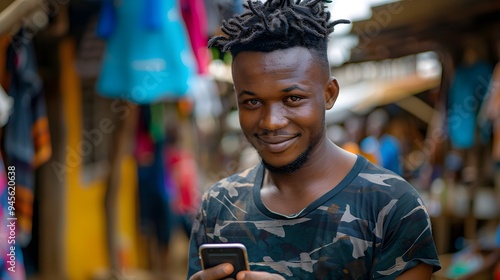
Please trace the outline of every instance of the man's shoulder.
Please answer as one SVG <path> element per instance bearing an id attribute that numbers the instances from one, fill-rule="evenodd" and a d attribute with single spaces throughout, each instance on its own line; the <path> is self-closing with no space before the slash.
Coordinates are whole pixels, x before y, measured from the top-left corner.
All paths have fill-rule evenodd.
<path id="1" fill-rule="evenodd" d="M 208 216 L 216 215 L 215 220 L 219 219 L 226 214 L 228 219 L 232 215 L 233 211 L 239 211 L 239 209 L 245 209 L 253 200 L 253 192 L 256 180 L 258 180 L 259 165 L 253 167 L 240 171 L 220 180 L 214 184 L 207 190 L 203 193 L 202 200 L 202 206 Z"/>
<path id="2" fill-rule="evenodd" d="M 403 193 L 409 191 L 414 191 L 414 188 L 408 181 L 398 174 L 385 168 L 367 161 L 367 163 L 360 171 L 358 175 L 362 180 L 358 181 L 361 187 L 366 188 L 368 187 L 378 189 L 384 189 L 384 191 L 394 191 L 402 194 Z"/>
<path id="3" fill-rule="evenodd" d="M 218 181 L 215 185 L 241 184 L 247 185 L 249 183 L 255 183 L 256 177 L 259 170 L 259 164 L 253 166 L 243 170 L 237 172 Z"/>
<path id="4" fill-rule="evenodd" d="M 238 189 L 247 188 L 251 189 L 255 184 L 259 170 L 259 164 L 251 167 L 235 173 L 220 180 L 211 186 L 208 190 L 210 192 L 225 192 L 234 193 Z"/>

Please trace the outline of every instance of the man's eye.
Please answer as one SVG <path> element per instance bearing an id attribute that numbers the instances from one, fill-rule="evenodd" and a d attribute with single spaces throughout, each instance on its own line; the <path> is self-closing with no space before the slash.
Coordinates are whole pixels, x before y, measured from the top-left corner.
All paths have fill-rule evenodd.
<path id="1" fill-rule="evenodd" d="M 256 99 L 249 99 L 251 100 L 246 100 L 244 103 L 248 104 L 246 105 L 256 106 L 260 104 L 260 102 Z"/>
<path id="2" fill-rule="evenodd" d="M 289 98 L 288 96 L 288 101 L 295 102 L 299 101 L 303 98 L 301 98 L 297 96 L 290 96 Z"/>

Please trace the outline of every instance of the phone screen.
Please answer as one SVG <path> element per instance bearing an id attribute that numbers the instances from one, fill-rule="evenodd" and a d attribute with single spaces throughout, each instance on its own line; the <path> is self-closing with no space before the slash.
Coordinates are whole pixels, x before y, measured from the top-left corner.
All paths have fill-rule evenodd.
<path id="1" fill-rule="evenodd" d="M 222 263 L 231 263 L 234 268 L 234 272 L 227 277 L 235 278 L 237 273 L 242 270 L 248 270 L 248 266 L 246 250 L 243 244 L 236 243 L 230 243 L 228 244 L 203 244 L 200 248 L 200 256 L 202 261 L 202 265 L 204 269 L 212 267 Z"/>

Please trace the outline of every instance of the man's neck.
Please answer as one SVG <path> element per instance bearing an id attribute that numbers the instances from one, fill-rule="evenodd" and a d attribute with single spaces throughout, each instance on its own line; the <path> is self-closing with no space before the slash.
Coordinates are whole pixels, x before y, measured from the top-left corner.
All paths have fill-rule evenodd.
<path id="1" fill-rule="evenodd" d="M 340 148 L 329 141 L 325 141 L 324 147 L 318 149 L 313 152 L 308 162 L 299 170 L 292 174 L 274 174 L 266 170 L 261 191 L 261 195 L 263 203 L 271 210 L 286 215 L 293 214 L 300 211 L 338 185 L 342 180 L 350 171 L 356 162 L 357 156 Z"/>
<path id="2" fill-rule="evenodd" d="M 271 172 L 266 169 L 266 173 L 270 181 L 280 189 L 283 188 L 295 188 L 295 186 L 302 186 L 306 183 L 313 185 L 315 185 L 325 177 L 329 177 L 337 172 L 334 171 L 335 165 L 342 163 L 341 158 L 345 156 L 344 151 L 330 141 L 325 139 L 312 151 L 306 163 L 299 169 L 293 173 L 289 173 L 279 174 Z"/>

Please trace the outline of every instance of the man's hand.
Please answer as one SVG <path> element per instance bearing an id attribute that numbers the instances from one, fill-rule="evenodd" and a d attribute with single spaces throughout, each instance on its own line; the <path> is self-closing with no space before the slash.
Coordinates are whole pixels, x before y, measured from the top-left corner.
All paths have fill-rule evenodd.
<path id="1" fill-rule="evenodd" d="M 228 263 L 224 263 L 213 267 L 208 269 L 203 270 L 196 273 L 189 279 L 191 280 L 216 280 L 223 279 L 232 273 L 234 269 L 232 265 Z M 266 272 L 246 271 L 242 271 L 237 274 L 236 280 L 285 280 L 282 276 L 275 274 L 271 274 Z"/>
<path id="2" fill-rule="evenodd" d="M 242 271 L 237 274 L 237 280 L 285 280 L 285 278 L 279 275 L 275 274 L 271 274 L 266 272 L 246 271 Z"/>
<path id="3" fill-rule="evenodd" d="M 228 263 L 224 263 L 213 267 L 199 271 L 190 277 L 190 280 L 216 280 L 223 279 L 232 273 L 234 269 L 232 265 Z"/>

